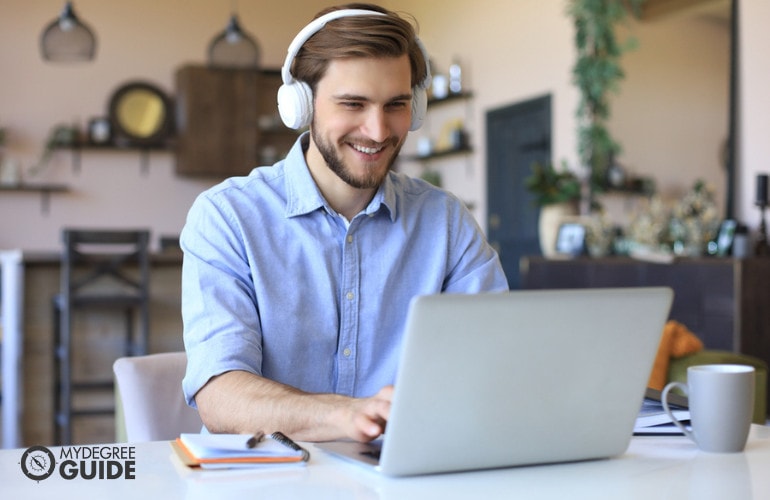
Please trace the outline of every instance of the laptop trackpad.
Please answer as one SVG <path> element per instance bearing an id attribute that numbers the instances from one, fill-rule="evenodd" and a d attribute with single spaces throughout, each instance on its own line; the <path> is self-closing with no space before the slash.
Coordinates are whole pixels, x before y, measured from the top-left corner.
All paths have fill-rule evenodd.
<path id="1" fill-rule="evenodd" d="M 380 454 L 382 449 L 382 440 L 379 439 L 369 443 L 363 443 L 348 441 L 336 441 L 315 443 L 315 447 L 335 455 L 341 458 L 352 460 L 356 462 L 377 466 L 379 463 Z"/>

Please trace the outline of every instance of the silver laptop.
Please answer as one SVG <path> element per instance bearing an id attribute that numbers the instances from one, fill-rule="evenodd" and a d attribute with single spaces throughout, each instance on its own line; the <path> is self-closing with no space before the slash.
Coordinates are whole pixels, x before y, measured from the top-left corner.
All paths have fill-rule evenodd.
<path id="1" fill-rule="evenodd" d="M 496 294 L 419 296 L 411 303 L 389 421 L 383 438 L 372 443 L 333 442 L 317 443 L 316 447 L 339 456 L 367 464 L 387 475 L 399 476 L 606 458 L 624 453 L 629 444 L 673 296 L 669 288 L 626 288 L 614 289 L 518 291 Z"/>

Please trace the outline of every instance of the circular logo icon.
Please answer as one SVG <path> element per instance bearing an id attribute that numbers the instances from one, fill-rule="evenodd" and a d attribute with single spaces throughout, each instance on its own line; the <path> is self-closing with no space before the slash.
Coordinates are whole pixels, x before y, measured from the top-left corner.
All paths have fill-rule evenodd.
<path id="1" fill-rule="evenodd" d="M 29 478 L 38 482 L 47 478 L 55 471 L 55 458 L 53 453 L 47 448 L 43 446 L 32 446 L 23 453 L 20 465 L 23 473 Z"/>

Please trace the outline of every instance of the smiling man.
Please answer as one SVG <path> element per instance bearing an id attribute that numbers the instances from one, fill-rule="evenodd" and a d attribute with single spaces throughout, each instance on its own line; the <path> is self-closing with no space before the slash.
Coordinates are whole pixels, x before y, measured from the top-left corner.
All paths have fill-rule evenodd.
<path id="1" fill-rule="evenodd" d="M 409 57 L 405 54 L 399 57 L 377 58 L 336 59 L 330 62 L 323 79 L 319 81 L 314 92 L 314 109 L 309 149 L 306 158 L 311 174 L 329 203 L 349 220 L 366 207 L 392 167 L 410 128 L 412 95 Z"/>
<path id="2" fill-rule="evenodd" d="M 352 4 L 323 11 L 292 42 L 282 73 L 284 82 L 278 96 L 281 116 L 289 127 L 310 129 L 299 138 L 286 158 L 274 165 L 257 168 L 247 177 L 231 178 L 201 194 L 191 208 L 180 240 L 184 251 L 182 308 L 188 367 L 183 388 L 189 404 L 198 409 L 206 427 L 213 432 L 283 432 L 298 440 L 373 439 L 385 431 L 408 306 L 413 296 L 440 293 L 471 293 L 508 290 L 497 255 L 486 241 L 471 214 L 455 196 L 391 169 L 409 132 L 420 126 L 425 110 L 425 88 L 429 81 L 427 58 L 410 22 L 396 14 L 371 4 Z"/>

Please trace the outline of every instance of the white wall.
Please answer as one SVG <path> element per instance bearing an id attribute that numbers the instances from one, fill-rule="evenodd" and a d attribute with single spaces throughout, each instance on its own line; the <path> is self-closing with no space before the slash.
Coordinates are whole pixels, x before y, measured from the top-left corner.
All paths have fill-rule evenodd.
<path id="1" fill-rule="evenodd" d="M 0 125 L 8 130 L 6 157 L 20 163 L 25 170 L 36 162 L 51 128 L 58 123 L 86 123 L 90 117 L 106 115 L 109 98 L 119 85 L 134 79 L 150 80 L 172 95 L 174 69 L 186 63 L 205 63 L 205 51 L 210 40 L 226 26 L 232 2 L 203 0 L 137 0 L 129 2 L 106 2 L 98 0 L 79 0 L 74 3 L 76 13 L 95 30 L 98 42 L 97 58 L 93 62 L 67 65 L 46 63 L 40 57 L 38 43 L 43 27 L 58 15 L 64 2 L 57 0 L 3 0 L 0 21 Z M 120 227 L 144 226 L 152 228 L 154 244 L 161 234 L 178 234 L 193 198 L 214 181 L 180 178 L 174 174 L 174 159 L 172 153 L 152 153 L 147 175 L 141 174 L 139 154 L 126 152 L 84 152 L 79 174 L 72 169 L 72 155 L 64 150 L 55 154 L 47 170 L 28 182 L 67 183 L 72 192 L 52 195 L 49 215 L 42 214 L 40 198 L 36 194 L 0 192 L 0 248 L 17 247 L 29 250 L 58 250 L 60 227 L 67 225 Z M 263 49 L 263 65 L 279 68 L 292 37 L 321 6 L 336 3 L 312 0 L 264 1 L 238 2 L 242 26 L 257 37 Z"/>
<path id="2" fill-rule="evenodd" d="M 204 63 L 207 42 L 226 25 L 231 2 L 203 0 L 136 0 L 131 2 L 75 1 L 76 11 L 96 30 L 100 46 L 97 60 L 89 64 L 65 66 L 43 63 L 38 53 L 38 38 L 45 24 L 56 16 L 63 3 L 58 0 L 3 0 L 4 12 L 14 12 L 0 18 L 0 125 L 9 129 L 7 154 L 27 167 L 35 161 L 52 126 L 61 122 L 85 122 L 92 116 L 104 115 L 110 94 L 120 84 L 135 78 L 149 79 L 171 93 L 174 68 L 188 62 Z M 420 34 L 440 68 L 457 56 L 464 64 L 466 83 L 475 93 L 470 124 L 476 149 L 468 166 L 453 170 L 450 181 L 476 202 L 478 219 L 485 225 L 484 114 L 489 110 L 548 93 L 553 95 L 554 159 L 575 162 L 574 114 L 578 99 L 569 74 L 574 60 L 571 23 L 565 16 L 566 0 L 420 0 L 390 0 L 383 4 L 414 14 L 420 24 Z M 148 175 L 141 175 L 138 155 L 127 153 L 89 153 L 83 157 L 81 173 L 73 173 L 70 153 L 57 153 L 48 170 L 36 180 L 71 184 L 72 194 L 52 196 L 50 215 L 42 215 L 38 195 L 0 193 L 0 246 L 40 250 L 57 249 L 59 229 L 65 225 L 151 226 L 155 236 L 178 233 L 193 197 L 212 182 L 175 177 L 171 153 L 153 154 Z M 753 225 L 758 219 L 752 206 L 754 173 L 766 168 L 770 152 L 765 137 L 770 107 L 766 91 L 770 73 L 762 48 L 767 44 L 764 24 L 770 17 L 767 1 L 742 0 L 742 94 L 743 104 L 741 153 L 743 161 L 739 195 L 740 215 Z M 309 0 L 238 2 L 242 25 L 261 41 L 265 66 L 280 67 L 288 43 L 316 10 L 336 2 Z M 658 144 L 651 139 L 643 150 L 654 151 Z M 686 173 L 676 179 L 677 184 L 687 184 Z"/>
<path id="3" fill-rule="evenodd" d="M 718 20 L 710 16 L 685 13 L 647 21 L 630 23 L 630 30 L 620 30 L 623 36 L 635 36 L 640 46 L 635 50 L 625 54 L 621 62 L 626 74 L 618 94 L 613 96 L 611 131 L 624 147 L 619 159 L 631 172 L 652 177 L 658 182 L 663 198 L 675 199 L 691 188 L 697 177 L 715 187 L 718 205 L 724 208 L 726 173 L 721 162 L 728 133 L 729 104 L 730 30 L 729 19 Z"/>
<path id="4" fill-rule="evenodd" d="M 740 36 L 739 40 L 740 52 L 740 115 L 739 120 L 740 138 L 738 155 L 740 167 L 738 189 L 742 195 L 738 200 L 738 216 L 744 220 L 750 221 L 750 227 L 755 228 L 759 225 L 759 210 L 754 206 L 755 180 L 757 173 L 770 173 L 770 79 L 770 58 L 766 57 L 769 37 L 768 26 L 770 19 L 770 2 L 759 0 L 740 0 L 739 4 Z"/>
<path id="5" fill-rule="evenodd" d="M 552 97 L 553 149 L 554 158 L 567 160 L 574 163 L 576 156 L 573 126 L 578 94 L 571 82 L 571 67 L 574 57 L 571 24 L 565 16 L 565 0 L 480 0 L 476 2 L 431 0 L 417 2 L 402 1 L 403 9 L 413 13 L 419 22 L 421 37 L 429 49 L 437 69 L 445 74 L 454 57 L 462 63 L 464 83 L 475 94 L 471 107 L 473 116 L 469 126 L 474 153 L 471 167 L 447 160 L 445 167 L 435 166 L 442 174 L 445 188 L 463 193 L 463 198 L 475 203 L 475 213 L 482 226 L 486 228 L 486 173 L 485 114 L 491 110 L 550 93 Z"/>

